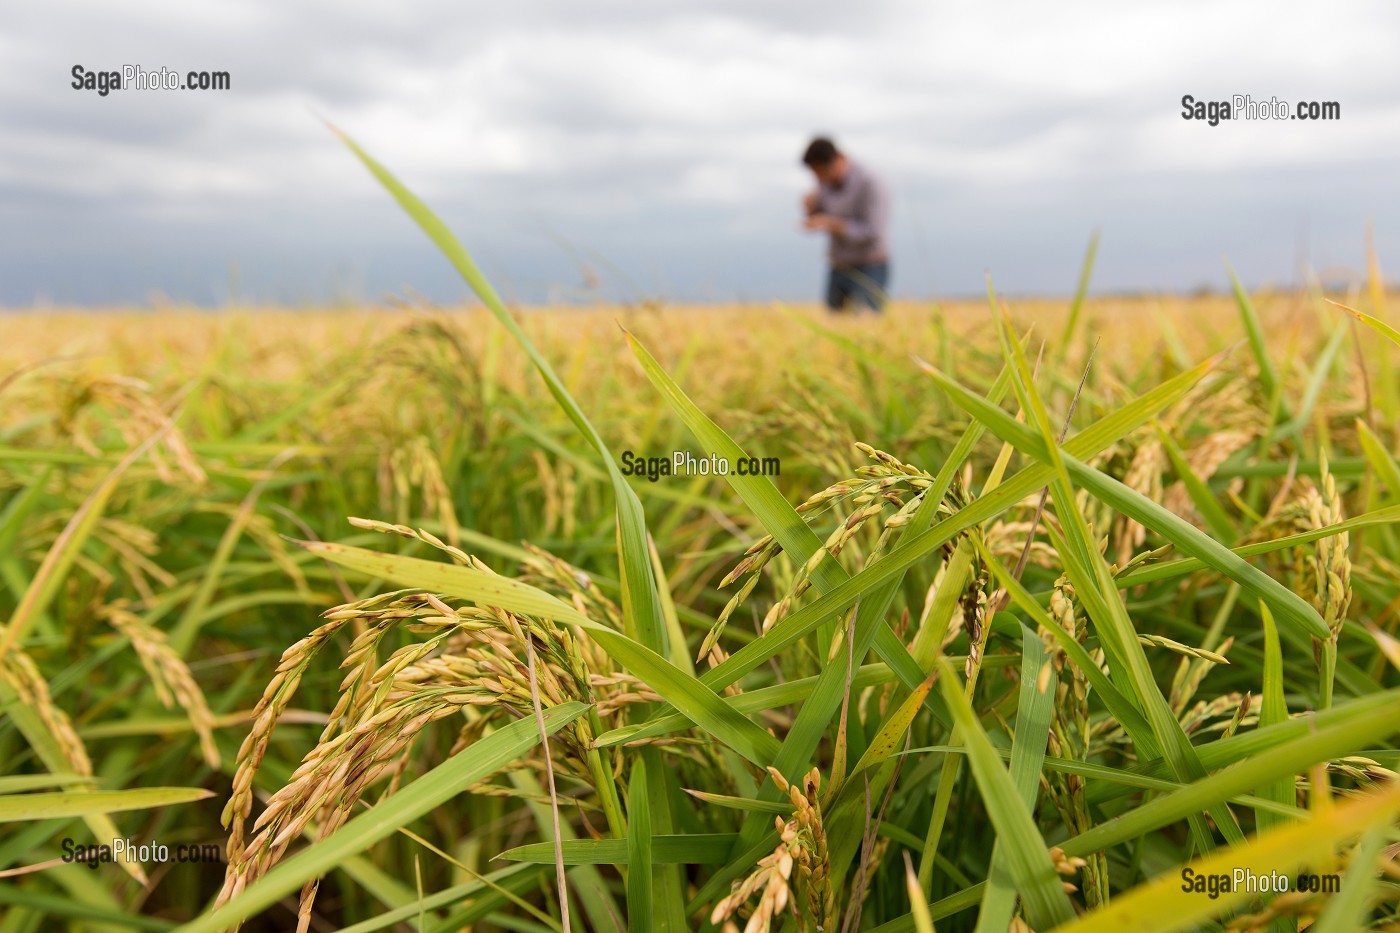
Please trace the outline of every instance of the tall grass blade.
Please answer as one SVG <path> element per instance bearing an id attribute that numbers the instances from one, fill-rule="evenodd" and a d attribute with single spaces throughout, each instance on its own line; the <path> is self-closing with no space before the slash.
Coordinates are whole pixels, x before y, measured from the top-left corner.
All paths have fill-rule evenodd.
<path id="1" fill-rule="evenodd" d="M 325 874 L 349 856 L 358 853 L 461 793 L 464 789 L 514 762 L 540 741 L 536 723 L 526 718 L 506 725 L 431 770 L 367 812 L 354 817 L 333 834 L 281 862 L 227 903 L 180 927 L 180 933 L 215 933 L 255 915 L 311 880 Z M 582 703 L 567 703 L 552 708 L 544 714 L 547 732 L 551 735 L 575 721 L 588 709 Z M 548 844 L 552 861 L 553 844 Z"/>
<path id="2" fill-rule="evenodd" d="M 1018 706 L 1015 735 L 1010 755 L 1010 776 L 1022 803 L 1031 814 L 1035 813 L 1048 736 L 1054 710 L 1054 691 L 1041 688 L 1041 671 L 1050 661 L 1037 634 L 1028 628 L 1023 630 L 1020 699 Z M 1012 842 L 999 837 L 993 847 L 992 859 L 987 874 L 987 884 L 978 917 L 977 933 L 998 933 L 1009 928 L 1015 907 L 1015 887 L 1010 881 L 1007 848 Z"/>
<path id="3" fill-rule="evenodd" d="M 628 876 L 627 901 L 630 933 L 642 933 L 650 929 L 650 919 L 653 914 L 653 893 L 652 878 L 653 864 L 649 790 L 645 758 L 639 757 L 632 769 L 628 800 L 628 864 L 631 869 Z M 561 864 L 563 857 L 561 851 L 559 858 Z"/>
<path id="4" fill-rule="evenodd" d="M 1039 432 L 1040 447 L 1054 472 L 1051 481 L 1057 515 L 1063 528 L 1063 537 L 1047 526 L 1076 592 L 1099 635 L 1114 673 L 1123 673 L 1178 781 L 1204 777 L 1205 771 L 1179 723 L 1154 682 L 1151 671 L 1119 593 L 1074 496 L 1067 467 L 1070 459 L 1061 449 L 1020 344 L 1012 338 L 1009 320 L 1003 320 L 1000 329 L 1003 352 L 1013 369 L 1013 386 L 1024 409 Z M 1242 837 L 1229 810 L 1215 805 L 1210 812 L 1221 832 L 1232 842 Z M 1200 851 L 1209 851 L 1213 843 L 1202 819 L 1193 813 L 1190 818 L 1193 839 Z M 1022 427 L 1011 418 L 1003 419 L 1018 428 Z"/>
<path id="5" fill-rule="evenodd" d="M 45 793 L 11 794 L 0 796 L 0 823 L 106 813 L 155 808 L 207 799 L 213 796 L 213 792 L 202 788 L 152 787 L 118 791 L 92 791 L 84 793 Z"/>
<path id="6" fill-rule="evenodd" d="M 1366 828 L 1351 855 L 1349 867 L 1340 881 L 1338 891 L 1328 899 L 1315 925 L 1308 928 L 1313 933 L 1349 933 L 1367 928 L 1370 908 L 1378 887 L 1376 876 L 1379 869 L 1379 857 L 1387 839 L 1387 826 L 1383 823 L 1373 823 Z"/>
<path id="7" fill-rule="evenodd" d="M 1011 777 L 1002 764 L 960 687 L 960 680 L 945 659 L 939 659 L 940 688 L 966 746 L 971 769 L 1000 842 L 1008 870 L 1025 906 L 1028 919 L 1034 928 L 1047 930 L 1074 918 L 1075 913 L 1064 891 L 1045 842 Z"/>
<path id="8" fill-rule="evenodd" d="M 1357 320 L 1400 347 L 1400 331 L 1387 323 L 1372 315 L 1362 312 L 1343 304 L 1328 299 L 1329 303 L 1334 304 L 1350 314 Z"/>
<path id="9" fill-rule="evenodd" d="M 1081 268 L 1080 274 L 1065 326 L 1059 344 L 1064 349 L 1073 345 L 1092 273 L 1100 238 L 1100 231 L 1095 230 L 1091 236 Z"/>
<path id="10" fill-rule="evenodd" d="M 436 245 L 490 311 L 529 356 L 557 402 L 602 460 L 615 495 L 618 517 L 625 612 L 638 640 L 662 654 L 667 654 L 665 625 L 648 555 L 644 518 L 640 501 L 625 480 L 607 446 L 548 362 L 521 328 L 455 235 L 423 202 L 345 134 L 332 129 Z"/>
<path id="11" fill-rule="evenodd" d="M 1268 602 L 1277 614 L 1304 634 L 1324 638 L 1329 634 L 1326 625 L 1313 607 L 1280 583 L 1246 562 L 1226 547 L 1143 495 L 1084 463 L 1072 453 L 1070 443 L 1061 452 L 1001 410 L 987 404 L 980 398 L 941 373 L 931 372 L 935 380 L 959 405 L 988 426 L 995 434 L 1043 463 L 1052 463 L 1058 456 L 1069 475 L 1097 498 L 1160 535 L 1182 551 L 1237 582 L 1248 592 Z"/>
<path id="12" fill-rule="evenodd" d="M 1281 384 L 1266 345 L 1262 325 L 1249 297 L 1233 268 L 1229 268 L 1229 273 L 1236 302 L 1251 350 L 1255 359 L 1258 370 L 1260 387 L 1264 397 L 1270 399 L 1281 398 Z M 1288 421 L 1289 417 L 1280 403 L 1279 416 Z"/>
<path id="13" fill-rule="evenodd" d="M 1286 825 L 1256 836 L 1247 845 L 1226 850 L 1188 866 L 1195 875 L 1231 874 L 1242 865 L 1263 876 L 1276 871 L 1286 876 L 1300 868 L 1330 858 L 1335 846 L 1374 825 L 1391 821 L 1400 811 L 1400 786 L 1355 799 L 1334 809 L 1326 821 L 1314 820 Z M 1076 922 L 1060 928 L 1065 933 L 1115 933 L 1127 929 L 1147 933 L 1168 933 L 1195 929 L 1206 920 L 1217 917 L 1257 896 L 1241 885 L 1214 898 L 1183 892 L 1181 874 L 1171 871 L 1115 899 L 1112 903 L 1086 915 Z M 1375 864 L 1374 853 L 1364 862 L 1368 871 Z M 1334 929 L 1356 929 L 1345 925 Z"/>
<path id="14" fill-rule="evenodd" d="M 326 542 L 298 542 L 301 546 L 334 563 L 385 580 L 512 611 L 576 625 L 681 712 L 719 739 L 763 768 L 772 761 L 780 746 L 778 740 L 723 702 L 711 688 L 677 668 L 652 649 L 588 618 L 574 607 L 538 589 L 512 579 L 458 565 L 374 551 Z"/>

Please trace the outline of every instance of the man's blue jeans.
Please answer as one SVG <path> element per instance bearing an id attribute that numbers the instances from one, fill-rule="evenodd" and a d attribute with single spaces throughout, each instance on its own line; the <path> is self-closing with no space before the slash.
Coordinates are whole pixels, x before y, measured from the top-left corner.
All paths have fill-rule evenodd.
<path id="1" fill-rule="evenodd" d="M 882 311 L 887 295 L 886 291 L 889 274 L 889 262 L 871 264 L 832 266 L 829 273 L 826 302 L 829 310 L 838 312 L 848 310 L 847 305 L 853 302 L 858 306 L 863 306 L 877 312 Z"/>

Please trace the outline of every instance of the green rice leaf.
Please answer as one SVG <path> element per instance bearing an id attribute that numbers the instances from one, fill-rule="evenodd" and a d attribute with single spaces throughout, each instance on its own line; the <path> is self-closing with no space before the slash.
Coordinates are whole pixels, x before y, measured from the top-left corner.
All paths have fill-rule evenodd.
<path id="1" fill-rule="evenodd" d="M 1349 933 L 1368 927 L 1369 911 L 1377 886 L 1376 877 L 1380 868 L 1379 857 L 1387 840 L 1388 826 L 1377 821 L 1366 828 L 1352 854 L 1348 869 L 1340 880 L 1338 891 L 1328 899 L 1315 925 L 1308 928 L 1311 933 Z"/>
<path id="2" fill-rule="evenodd" d="M 1080 600 L 1092 621 L 1115 674 L 1125 678 L 1177 780 L 1197 779 L 1206 773 L 1190 743 L 1154 681 L 1152 673 L 1116 585 L 1079 508 L 1070 483 L 1069 460 L 1056 441 L 1054 429 L 1036 387 L 1020 344 L 1011 338 L 1010 321 L 1003 321 L 1000 329 L 1003 351 L 1013 369 L 1013 385 L 1029 419 L 1038 429 L 1041 448 L 1054 471 L 1051 481 L 1056 511 L 1064 531 L 1062 537 L 1050 525 L 1046 526 Z M 1215 805 L 1210 812 L 1221 832 L 1233 843 L 1243 837 L 1228 809 Z M 1200 851 L 1210 851 L 1211 837 L 1198 813 L 1189 816 L 1193 839 Z M 998 434 L 996 425 L 989 425 Z"/>
<path id="3" fill-rule="evenodd" d="M 215 933 L 257 914 L 302 886 L 307 881 L 322 876 L 351 855 L 355 855 L 461 793 L 466 788 L 509 765 L 537 745 L 541 739 L 534 720 L 523 717 L 476 742 L 406 786 L 370 810 L 353 817 L 338 830 L 273 867 L 268 873 L 248 886 L 238 897 L 179 928 L 182 933 Z M 585 714 L 587 706 L 574 702 L 554 707 L 544 712 L 547 734 L 552 735 Z M 553 843 L 547 843 L 549 858 L 553 859 Z"/>
<path id="4" fill-rule="evenodd" d="M 1283 778 L 1301 773 L 1318 762 L 1356 754 L 1370 743 L 1400 733 L 1400 705 L 1387 708 L 1354 710 L 1351 716 L 1333 720 L 1330 724 L 1317 726 L 1304 720 L 1301 724 L 1312 729 L 1232 764 L 1208 776 L 1184 785 L 1180 790 L 1154 798 L 1065 842 L 1063 848 L 1067 854 L 1081 855 L 1135 838 L 1220 802 Z"/>
<path id="5" fill-rule="evenodd" d="M 1358 418 L 1355 423 L 1360 444 L 1367 460 L 1375 471 L 1382 483 L 1392 496 L 1400 497 L 1400 465 L 1371 427 L 1363 420 Z"/>
<path id="6" fill-rule="evenodd" d="M 1285 697 L 1282 653 L 1276 625 L 1267 605 L 1261 602 L 1260 608 L 1264 629 L 1264 663 L 1262 679 L 1262 692 L 1259 725 L 1265 727 L 1284 722 L 1288 719 Z M 1293 779 L 1289 776 L 1270 783 L 1261 788 L 1261 796 L 1278 803 L 1291 805 L 1296 802 L 1297 795 Z M 1261 831 L 1284 821 L 1274 812 L 1262 810 L 1256 814 L 1256 823 Z"/>
<path id="7" fill-rule="evenodd" d="M 775 624 L 767 633 L 734 653 L 731 657 L 702 676 L 704 683 L 716 689 L 726 686 L 786 649 L 816 628 L 822 620 L 850 605 L 864 593 L 898 575 L 960 533 L 993 518 L 1043 486 L 1053 471 L 1042 463 L 1024 469 L 930 529 L 905 540 L 892 551 L 818 599 Z M 1069 439 L 1063 449 L 1072 456 L 1090 456 L 1115 443 L 1184 395 L 1218 360 L 1213 358 L 1159 386 Z"/>
<path id="8" fill-rule="evenodd" d="M 649 930 L 653 911 L 653 857 L 649 790 L 645 756 L 639 756 L 633 765 L 628 797 L 628 862 L 627 905 L 630 931 L 645 933 Z"/>
<path id="9" fill-rule="evenodd" d="M 1043 756 L 1043 769 L 1083 776 L 1092 787 L 1097 781 L 1128 788 L 1170 792 L 1179 790 L 1188 785 L 1135 771 L 1064 758 Z M 1308 811 L 1291 804 L 1284 804 L 1249 794 L 1240 794 L 1228 798 L 1229 802 L 1288 817 L 1306 816 Z M 926 754 L 966 754 L 965 747 L 952 745 L 938 745 L 910 749 L 897 753 L 905 755 Z M 998 756 L 1010 762 L 1011 749 L 996 748 Z"/>
<path id="10" fill-rule="evenodd" d="M 780 801 L 767 801 L 744 797 L 738 797 L 712 793 L 693 789 L 686 789 L 686 793 L 703 802 L 729 809 L 780 815 L 790 814 L 792 809 L 791 804 Z"/>
<path id="11" fill-rule="evenodd" d="M 509 900 L 496 889 L 519 895 L 538 884 L 543 868 L 532 864 L 517 864 L 426 896 L 411 903 L 341 929 L 339 933 L 371 933 L 403 922 L 416 920 L 422 912 L 469 902 L 471 906 L 468 912 L 454 916 L 454 922 L 461 923 L 482 919 L 486 914 L 499 909 Z"/>
<path id="12" fill-rule="evenodd" d="M 1013 744 L 1010 754 L 1010 775 L 1021 802 L 1034 815 L 1049 732 L 1054 710 L 1054 681 L 1048 681 L 1044 690 L 1040 685 L 1041 672 L 1050 661 L 1040 640 L 1032 630 L 1026 629 L 1023 634 L 1020 696 Z M 994 844 L 987 884 L 978 917 L 977 933 L 998 933 L 1009 928 L 1015 906 L 1015 888 L 1011 881 L 1007 839 L 999 837 Z M 915 907 L 916 920 L 919 909 Z"/>
<path id="13" fill-rule="evenodd" d="M 945 659 L 939 659 L 940 688 L 966 746 L 971 769 L 1002 848 L 1008 872 L 1024 904 L 1028 919 L 1033 927 L 1046 930 L 1073 919 L 1075 914 L 1052 862 L 1045 842 L 1011 777 L 1006 771 L 961 689 L 960 680 Z"/>
<path id="14" fill-rule="evenodd" d="M 1364 528 L 1385 526 L 1400 522 L 1400 505 L 1382 508 L 1327 526 L 1274 539 L 1241 546 L 1231 549 L 1237 557 L 1244 558 L 1277 552 L 1339 534 Z M 1120 586 L 1126 588 L 1194 573 L 1209 565 L 1196 557 L 1147 565 L 1117 578 Z"/>
<path id="15" fill-rule="evenodd" d="M 39 615 L 43 614 L 67 577 L 68 573 L 101 517 L 124 474 L 174 427 L 174 420 L 168 420 L 131 449 L 105 476 L 85 499 L 53 542 L 17 606 L 0 633 L 0 662 L 14 644 L 22 644 L 28 629 Z"/>
<path id="16" fill-rule="evenodd" d="M 1100 231 L 1096 229 L 1092 234 L 1083 261 L 1076 289 L 1059 345 L 1063 348 L 1072 346 L 1077 330 L 1094 265 L 1100 237 Z"/>
<path id="17" fill-rule="evenodd" d="M 1240 535 L 1217 497 L 1191 467 L 1175 440 L 1165 429 L 1157 425 L 1157 435 L 1171 463 L 1197 510 L 1205 521 L 1207 528 L 1216 540 L 1227 543 L 1236 541 Z"/>
<path id="18" fill-rule="evenodd" d="M 1315 363 L 1297 412 L 1289 423 L 1278 430 L 1280 436 L 1298 436 L 1307 427 L 1323 388 L 1334 364 L 1335 359 L 1348 334 L 1348 327 L 1343 324 L 1335 328 Z"/>
<path id="19" fill-rule="evenodd" d="M 1233 269 L 1229 269 L 1231 281 L 1237 305 L 1250 347 L 1258 367 L 1260 387 L 1265 398 L 1274 398 L 1280 390 L 1278 375 L 1270 357 L 1265 343 L 1262 325 L 1246 291 Z M 1287 414 L 1281 411 L 1280 415 L 1287 420 Z"/>
<path id="20" fill-rule="evenodd" d="M 1017 606 L 1028 614 L 1041 630 L 1050 632 L 1070 660 L 1086 675 L 1096 694 L 1105 704 L 1113 715 L 1145 750 L 1147 754 L 1160 754 L 1150 726 L 1137 706 L 1119 691 L 1081 645 L 1050 618 L 1048 614 L 985 546 L 979 543 L 979 550 L 984 562 Z"/>
<path id="21" fill-rule="evenodd" d="M 28 517 L 38 504 L 46 489 L 54 468 L 52 464 L 47 464 L 40 473 L 17 494 L 13 495 L 0 514 L 0 554 L 10 553 L 23 528 Z"/>
<path id="22" fill-rule="evenodd" d="M 1358 798 L 1332 809 L 1325 820 L 1315 819 L 1283 826 L 1258 835 L 1246 845 L 1223 851 L 1187 867 L 1195 876 L 1230 875 L 1243 865 L 1260 876 L 1275 872 L 1288 876 L 1298 868 L 1329 859 L 1335 846 L 1372 826 L 1392 821 L 1400 811 L 1400 786 Z M 1116 897 L 1111 903 L 1060 929 L 1065 933 L 1116 933 L 1128 929 L 1145 933 L 1170 933 L 1200 928 L 1200 924 L 1258 896 L 1241 886 L 1223 892 L 1216 898 L 1182 891 L 1183 874 L 1169 871 L 1127 893 Z M 1376 862 L 1374 851 L 1361 853 L 1365 873 L 1369 874 Z M 1348 900 L 1336 911 L 1337 923 L 1356 906 Z M 1335 925 L 1332 930 L 1353 930 L 1355 925 Z"/>
<path id="23" fill-rule="evenodd" d="M 930 373 L 940 386 L 962 407 L 1000 437 L 1043 463 L 1053 463 L 1056 458 L 1062 460 L 1068 475 L 1097 498 L 1170 541 L 1180 550 L 1239 583 L 1246 591 L 1268 602 L 1277 615 L 1304 634 L 1325 638 L 1328 634 L 1327 627 L 1313 607 L 1296 594 L 1188 523 L 1136 491 L 1084 463 L 1073 454 L 1068 443 L 1062 451 L 1051 449 L 1044 440 L 1012 417 L 940 373 Z"/>
<path id="24" fill-rule="evenodd" d="M 212 791 L 200 788 L 166 787 L 153 787 L 118 791 L 92 791 L 77 793 L 19 793 L 0 796 L 0 823 L 47 819 L 145 809 L 191 802 L 210 798 L 214 795 Z"/>
<path id="25" fill-rule="evenodd" d="M 48 774 L 22 775 L 0 777 L 0 794 L 20 793 L 57 786 L 89 785 L 95 784 L 97 779 L 69 773 L 52 773 Z"/>
<path id="26" fill-rule="evenodd" d="M 43 718 L 29 704 L 25 703 L 5 679 L 0 678 L 0 708 L 9 722 L 13 723 L 37 756 L 52 775 L 65 773 L 72 767 L 61 744 Z M 89 812 L 81 816 L 95 840 L 111 840 L 122 836 L 115 824 L 105 812 Z M 146 874 L 139 863 L 123 861 L 119 863 L 126 872 L 139 882 L 145 884 Z M 80 779 L 62 786 L 69 792 L 89 792 L 91 786 L 88 780 Z"/>
<path id="27" fill-rule="evenodd" d="M 767 767 L 779 749 L 779 741 L 729 706 L 715 692 L 650 649 L 632 639 L 594 621 L 561 600 L 534 587 L 512 579 L 463 566 L 323 542 L 298 542 L 302 546 L 332 562 L 378 578 L 519 613 L 578 625 L 624 666 L 696 723 L 758 765 Z"/>
<path id="28" fill-rule="evenodd" d="M 1349 307 L 1343 304 L 1328 299 L 1329 303 L 1334 304 L 1350 314 L 1357 320 L 1389 340 L 1400 346 L 1400 331 L 1376 317 Z"/>
<path id="29" fill-rule="evenodd" d="M 655 835 L 651 836 L 652 864 L 719 864 L 725 862 L 737 835 L 732 833 L 693 833 L 681 835 Z M 603 864 L 610 865 L 627 865 L 633 851 L 629 839 L 567 840 L 563 845 L 565 865 Z M 554 849 L 551 843 L 532 843 L 510 849 L 500 854 L 496 859 L 544 864 L 554 862 Z"/>
<path id="30" fill-rule="evenodd" d="M 609 449 L 549 363 L 524 332 L 451 230 L 415 195 L 344 133 L 334 131 L 427 235 L 529 357 L 559 405 L 602 459 L 614 492 L 618 514 L 619 551 L 622 570 L 624 612 L 638 641 L 664 655 L 668 653 L 667 634 L 655 580 L 652 576 L 643 511 L 639 500 L 620 472 Z"/>

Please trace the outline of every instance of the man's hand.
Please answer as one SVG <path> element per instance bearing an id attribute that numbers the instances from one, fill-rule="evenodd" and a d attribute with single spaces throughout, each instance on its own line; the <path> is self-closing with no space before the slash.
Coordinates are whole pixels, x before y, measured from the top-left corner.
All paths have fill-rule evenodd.
<path id="1" fill-rule="evenodd" d="M 808 216 L 816 212 L 819 195 L 815 190 L 804 195 L 803 202 L 804 211 Z"/>
<path id="2" fill-rule="evenodd" d="M 841 218 L 828 214 L 811 214 L 803 223 L 804 228 L 810 231 L 825 231 L 839 236 L 843 234 L 845 227 L 844 222 Z"/>

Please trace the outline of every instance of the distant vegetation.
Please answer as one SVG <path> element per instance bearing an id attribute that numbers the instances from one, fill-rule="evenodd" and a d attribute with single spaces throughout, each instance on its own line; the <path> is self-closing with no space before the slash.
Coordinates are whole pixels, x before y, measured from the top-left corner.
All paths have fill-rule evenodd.
<path id="1" fill-rule="evenodd" d="M 0 693 L 2 930 L 290 928 L 372 930 L 963 930 L 1382 929 L 1396 922 L 1395 819 L 1400 810 L 1400 585 L 1400 352 L 1379 285 L 1344 298 L 1359 318 L 1315 295 L 1272 294 L 1256 309 L 1247 296 L 898 305 L 883 318 L 829 319 L 810 308 L 508 313 L 446 230 L 381 168 L 366 161 L 482 295 L 488 308 L 453 312 L 33 315 L 8 319 L 0 363 Z M 622 453 L 777 458 L 777 475 L 622 476 Z M 74 849 L 117 838 L 167 847 L 219 844 L 227 861 L 63 862 Z M 1235 867 L 1305 889 L 1263 898 L 1229 888 Z"/>

